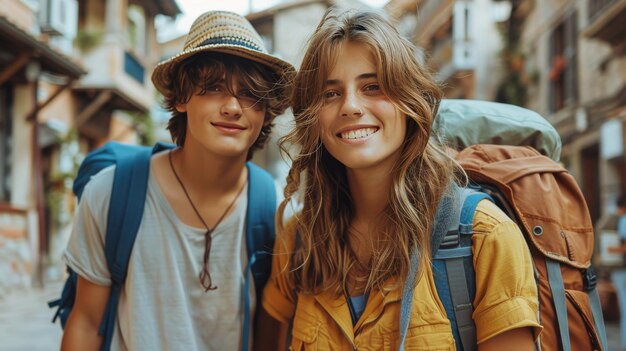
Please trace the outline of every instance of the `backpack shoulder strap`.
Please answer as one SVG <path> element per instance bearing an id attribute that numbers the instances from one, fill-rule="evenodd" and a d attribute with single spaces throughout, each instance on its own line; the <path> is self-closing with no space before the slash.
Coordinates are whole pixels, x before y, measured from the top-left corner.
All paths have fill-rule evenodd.
<path id="1" fill-rule="evenodd" d="M 462 195 L 461 190 L 455 183 L 451 183 L 450 187 L 442 197 L 438 205 L 431 233 L 431 257 L 435 255 L 439 247 L 445 239 L 447 233 L 453 231 L 458 232 L 460 209 L 459 203 Z M 399 326 L 400 334 L 400 350 L 404 350 L 404 343 L 408 329 L 412 307 L 412 303 L 414 292 L 414 287 L 420 260 L 418 253 L 414 250 L 411 255 L 411 264 L 410 269 L 405 281 L 401 301 L 400 322 Z"/>
<path id="2" fill-rule="evenodd" d="M 141 148 L 136 154 L 120 156 L 116 166 L 107 220 L 107 227 L 105 245 L 105 255 L 113 283 L 123 283 L 125 278 L 127 265 L 138 229 L 142 218 L 146 196 L 150 165 L 150 158 L 152 153 L 150 148 Z"/>
<path id="3" fill-rule="evenodd" d="M 276 191 L 274 180 L 269 173 L 249 161 L 247 165 L 249 173 L 248 180 L 248 201 L 246 217 L 246 232 L 247 250 L 249 259 L 255 254 L 270 254 L 273 248 L 275 233 Z M 257 286 L 261 290 L 265 282 L 258 282 Z"/>
<path id="4" fill-rule="evenodd" d="M 447 249 L 442 246 L 433 259 L 443 260 L 445 268 L 449 298 L 451 303 L 452 311 L 447 311 L 449 318 L 454 317 L 454 323 L 450 323 L 457 328 L 453 332 L 457 341 L 461 343 L 462 349 L 466 351 L 475 349 L 476 343 L 476 331 L 475 324 L 472 318 L 473 308 L 473 298 L 475 294 L 474 271 L 472 259 L 471 235 L 473 234 L 473 219 L 476 208 L 480 201 L 490 197 L 486 194 L 466 188 L 462 189 L 461 198 L 462 204 L 460 213 L 458 230 L 456 234 L 452 233 L 451 237 L 456 239 L 456 247 Z"/>
<path id="5" fill-rule="evenodd" d="M 115 171 L 109 208 L 105 241 L 105 255 L 112 280 L 111 293 L 100 328 L 99 334 L 104 336 L 103 350 L 108 350 L 111 345 L 120 293 L 126 276 L 130 257 L 137 233 L 142 219 L 145 202 L 150 166 L 150 159 L 152 152 L 150 148 L 139 148 L 138 153 L 127 155 L 119 155 Z"/>
<path id="6" fill-rule="evenodd" d="M 250 275 L 254 280 L 257 309 L 261 306 L 262 290 L 270 275 L 272 259 L 271 254 L 273 247 L 275 235 L 276 189 L 272 176 L 267 172 L 251 162 L 247 162 L 248 174 L 248 200 L 246 218 L 246 238 L 248 261 L 244 285 L 244 312 L 241 350 L 249 350 L 250 324 Z"/>

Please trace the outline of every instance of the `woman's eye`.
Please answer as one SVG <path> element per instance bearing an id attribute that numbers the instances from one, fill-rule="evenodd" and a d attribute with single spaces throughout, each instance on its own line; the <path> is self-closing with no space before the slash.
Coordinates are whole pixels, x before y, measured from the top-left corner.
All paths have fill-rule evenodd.
<path id="1" fill-rule="evenodd" d="M 324 98 L 329 99 L 335 97 L 339 95 L 336 91 L 327 91 L 323 93 Z"/>
<path id="2" fill-rule="evenodd" d="M 379 84 L 369 84 L 371 85 L 367 85 L 364 89 L 366 91 L 379 91 L 380 89 L 380 88 Z"/>

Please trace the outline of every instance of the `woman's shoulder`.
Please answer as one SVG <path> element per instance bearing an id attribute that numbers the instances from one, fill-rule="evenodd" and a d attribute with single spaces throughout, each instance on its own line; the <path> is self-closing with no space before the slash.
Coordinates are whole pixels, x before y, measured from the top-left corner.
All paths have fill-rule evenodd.
<path id="1" fill-rule="evenodd" d="M 481 200 L 476 208 L 473 221 L 473 229 L 475 234 L 488 234 L 493 232 L 496 228 L 504 226 L 507 227 L 514 227 L 519 229 L 513 220 L 495 204 L 491 201 L 487 200 Z"/>

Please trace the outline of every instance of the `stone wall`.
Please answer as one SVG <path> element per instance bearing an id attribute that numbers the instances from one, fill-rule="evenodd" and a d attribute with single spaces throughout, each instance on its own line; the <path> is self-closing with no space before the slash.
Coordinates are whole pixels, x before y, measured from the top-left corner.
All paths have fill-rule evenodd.
<path id="1" fill-rule="evenodd" d="M 10 208 L 0 208 L 0 299 L 10 291 L 21 288 L 27 288 L 31 286 L 31 278 L 33 273 L 34 263 L 34 259 L 29 241 L 28 230 L 28 220 L 26 211 Z"/>

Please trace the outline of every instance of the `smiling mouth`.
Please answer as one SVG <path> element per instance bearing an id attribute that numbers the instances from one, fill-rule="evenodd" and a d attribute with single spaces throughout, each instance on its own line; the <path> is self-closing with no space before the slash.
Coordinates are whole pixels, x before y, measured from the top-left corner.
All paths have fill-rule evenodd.
<path id="1" fill-rule="evenodd" d="M 347 139 L 352 140 L 365 138 L 377 132 L 378 132 L 379 128 L 369 127 L 368 128 L 364 128 L 351 130 L 342 132 L 337 135 L 342 139 Z"/>
<path id="2" fill-rule="evenodd" d="M 231 133 L 237 133 L 242 131 L 246 128 L 236 125 L 219 123 L 210 123 L 216 128 L 224 132 Z"/>

